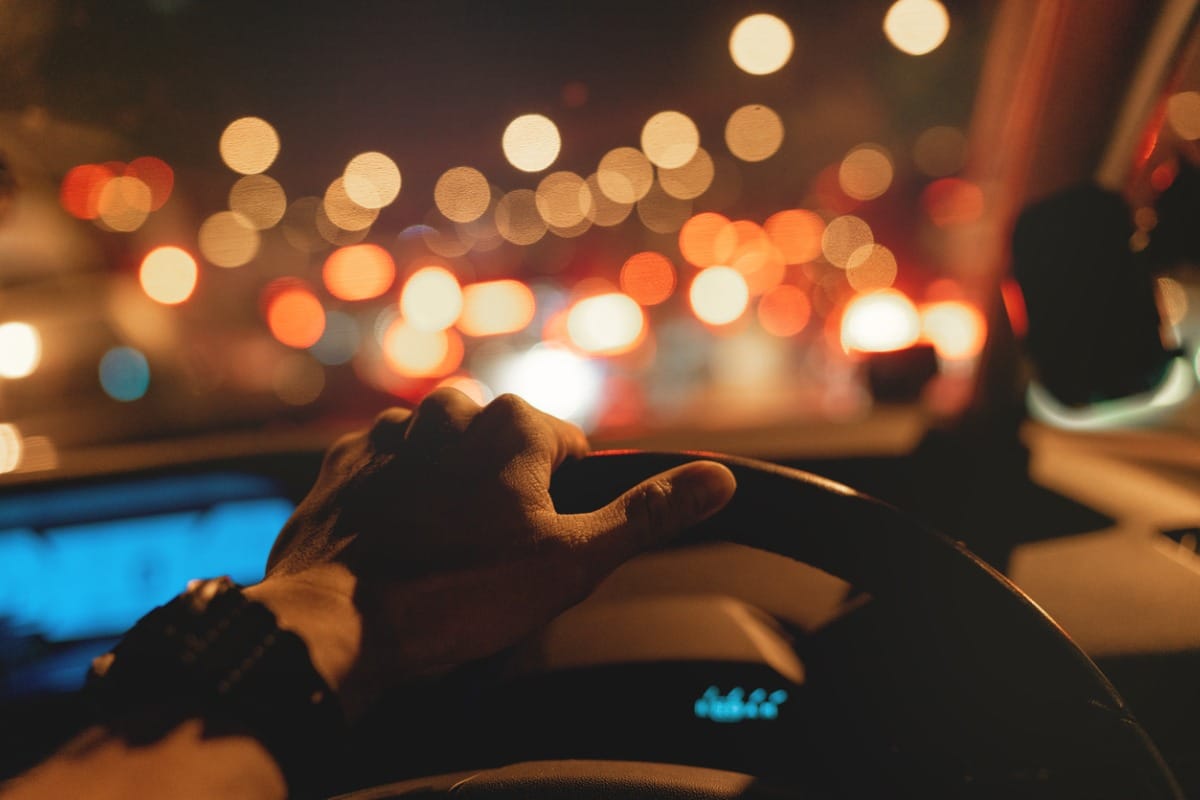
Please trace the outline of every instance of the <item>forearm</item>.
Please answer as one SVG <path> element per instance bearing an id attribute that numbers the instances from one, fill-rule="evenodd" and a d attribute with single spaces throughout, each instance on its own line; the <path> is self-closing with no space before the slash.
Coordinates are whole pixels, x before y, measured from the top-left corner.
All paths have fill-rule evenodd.
<path id="1" fill-rule="evenodd" d="M 171 728 L 165 735 L 145 744 L 134 744 L 104 728 L 94 727 L 79 735 L 48 760 L 0 788 L 0 799 L 9 800 L 86 797 L 101 800 L 152 796 L 158 798 L 236 798 L 240 800 L 272 800 L 286 797 L 286 787 L 281 770 L 265 748 L 255 738 L 237 733 L 213 735 L 200 719 L 188 719 Z"/>
<path id="2" fill-rule="evenodd" d="M 0 800 L 82 797 L 95 798 L 243 798 L 256 800 L 288 796 L 284 775 L 270 751 L 243 726 L 220 717 L 202 719 L 194 710 L 156 707 L 152 709 L 131 709 L 111 726 L 96 724 L 70 741 L 54 755 L 25 774 L 0 787 Z M 302 636 L 316 667 L 331 685 L 339 686 L 357 647 L 356 619 L 342 609 L 332 609 L 326 596 L 304 583 L 261 584 L 245 589 L 246 596 L 267 604 L 277 616 L 280 626 Z M 341 625 L 329 620 L 337 610 Z"/>

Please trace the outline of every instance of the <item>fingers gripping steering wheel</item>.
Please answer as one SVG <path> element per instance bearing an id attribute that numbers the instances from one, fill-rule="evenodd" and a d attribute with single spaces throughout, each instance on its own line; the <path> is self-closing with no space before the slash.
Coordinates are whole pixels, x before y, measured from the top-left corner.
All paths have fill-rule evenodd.
<path id="1" fill-rule="evenodd" d="M 698 458 L 720 461 L 734 471 L 739 487 L 728 507 L 684 536 L 687 541 L 720 538 L 804 562 L 844 579 L 879 602 L 892 604 L 921 647 L 916 657 L 938 661 L 938 674 L 962 675 L 961 683 L 934 687 L 936 704 L 955 705 L 965 692 L 986 694 L 997 714 L 972 721 L 971 739 L 980 743 L 982 761 L 1001 766 L 1018 782 L 1005 787 L 964 784 L 959 797 L 1023 796 L 1113 798 L 1183 798 L 1183 794 L 1159 752 L 1106 677 L 1050 617 L 1004 577 L 965 548 L 884 503 L 823 478 L 763 461 L 708 453 L 600 453 L 562 466 L 550 490 L 560 513 L 590 512 L 648 476 Z M 716 770 L 639 762 L 559 761 L 531 762 L 398 783 L 355 792 L 346 798 L 485 797 L 494 800 L 525 798 L 723 798 L 768 796 L 747 776 Z"/>

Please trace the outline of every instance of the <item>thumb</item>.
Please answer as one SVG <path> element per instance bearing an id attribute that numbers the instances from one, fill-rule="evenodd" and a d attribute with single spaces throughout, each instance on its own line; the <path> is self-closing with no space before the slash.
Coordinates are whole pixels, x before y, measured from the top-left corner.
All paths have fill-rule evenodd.
<path id="1" fill-rule="evenodd" d="M 591 551 L 589 558 L 600 561 L 593 565 L 605 574 L 646 548 L 674 537 L 687 528 L 714 514 L 727 504 L 734 494 L 736 481 L 731 471 L 723 465 L 709 461 L 697 461 L 674 468 L 649 478 L 630 489 L 606 506 L 589 514 L 582 515 L 583 549 Z"/>

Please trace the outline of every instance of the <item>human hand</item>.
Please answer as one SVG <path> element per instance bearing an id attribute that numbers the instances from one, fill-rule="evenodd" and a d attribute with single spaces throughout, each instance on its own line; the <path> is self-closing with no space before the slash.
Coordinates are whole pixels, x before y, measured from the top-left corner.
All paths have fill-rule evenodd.
<path id="1" fill-rule="evenodd" d="M 579 428 L 539 411 L 513 395 L 504 395 L 482 408 L 455 389 L 442 389 L 429 394 L 414 411 L 390 408 L 367 430 L 342 438 L 329 450 L 316 483 L 283 529 L 270 555 L 266 580 L 246 591 L 274 608 L 283 626 L 296 630 L 308 643 L 316 667 L 339 693 L 352 718 L 391 685 L 502 651 L 585 597 L 610 572 L 639 551 L 667 539 L 722 508 L 734 493 L 734 478 L 727 468 L 712 462 L 694 462 L 651 477 L 592 514 L 558 515 L 549 496 L 550 473 L 568 458 L 585 456 L 589 446 Z"/>

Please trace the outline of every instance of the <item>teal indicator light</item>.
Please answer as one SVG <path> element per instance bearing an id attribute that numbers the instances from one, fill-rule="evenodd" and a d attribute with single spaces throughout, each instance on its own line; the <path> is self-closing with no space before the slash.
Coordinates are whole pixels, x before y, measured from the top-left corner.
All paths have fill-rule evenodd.
<path id="1" fill-rule="evenodd" d="M 702 695 L 694 704 L 695 717 L 723 723 L 734 723 L 749 720 L 773 720 L 779 717 L 779 708 L 788 698 L 787 690 L 780 689 L 769 691 L 760 687 L 749 692 L 739 686 L 730 690 L 728 694 L 722 695 L 717 686 L 709 686 Z"/>

